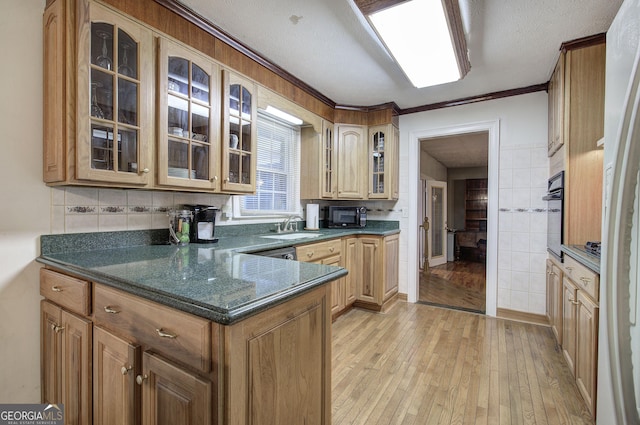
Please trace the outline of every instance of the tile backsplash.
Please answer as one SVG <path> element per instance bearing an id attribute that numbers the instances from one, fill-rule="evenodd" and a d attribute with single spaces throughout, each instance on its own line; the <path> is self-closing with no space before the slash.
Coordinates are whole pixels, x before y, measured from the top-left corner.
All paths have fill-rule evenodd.
<path id="1" fill-rule="evenodd" d="M 167 213 L 171 209 L 184 204 L 203 204 L 221 207 L 227 203 L 229 196 L 194 193 L 96 188 L 80 187 L 51 188 L 51 234 L 114 231 L 127 230 L 141 230 L 167 228 L 169 223 Z"/>

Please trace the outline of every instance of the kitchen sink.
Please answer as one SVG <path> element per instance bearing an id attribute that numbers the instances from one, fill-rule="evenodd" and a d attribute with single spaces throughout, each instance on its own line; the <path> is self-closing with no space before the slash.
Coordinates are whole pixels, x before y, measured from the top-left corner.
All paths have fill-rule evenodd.
<path id="1" fill-rule="evenodd" d="M 310 238 L 314 238 L 322 235 L 319 233 L 282 233 L 284 234 L 266 235 L 260 237 L 264 238 L 284 240 L 292 240 Z"/>

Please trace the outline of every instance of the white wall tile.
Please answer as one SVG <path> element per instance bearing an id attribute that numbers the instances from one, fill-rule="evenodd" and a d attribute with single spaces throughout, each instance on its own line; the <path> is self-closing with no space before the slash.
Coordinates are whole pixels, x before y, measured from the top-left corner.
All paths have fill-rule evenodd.
<path id="1" fill-rule="evenodd" d="M 546 308 L 546 294 L 529 293 L 529 301 L 528 312 L 536 314 L 541 314 L 539 315 L 545 314 Z"/>
<path id="2" fill-rule="evenodd" d="M 531 172 L 529 168 L 523 168 L 521 169 L 513 169 L 513 189 L 522 188 L 531 188 Z"/>
<path id="3" fill-rule="evenodd" d="M 144 230 L 151 229 L 152 219 L 152 214 L 148 213 L 142 213 L 138 214 L 131 214 L 127 215 L 127 230 Z"/>
<path id="4" fill-rule="evenodd" d="M 530 252 L 535 253 L 539 253 L 543 254 L 546 253 L 547 245 L 547 237 L 546 233 L 533 232 L 529 233 L 530 239 Z"/>
<path id="5" fill-rule="evenodd" d="M 535 273 L 546 273 L 546 265 L 547 253 L 530 253 L 530 272 Z"/>
<path id="6" fill-rule="evenodd" d="M 51 205 L 56 206 L 64 206 L 65 204 L 65 188 L 61 188 L 53 187 L 55 188 L 51 188 Z"/>
<path id="7" fill-rule="evenodd" d="M 510 308 L 514 310 L 525 311 L 529 312 L 529 293 L 524 291 L 518 291 L 512 290 L 510 296 L 511 294 L 510 301 Z"/>
<path id="8" fill-rule="evenodd" d="M 499 189 L 499 202 L 500 208 L 509 209 L 513 207 L 513 189 Z"/>
<path id="9" fill-rule="evenodd" d="M 100 214 L 98 223 L 99 231 L 120 231 L 127 228 L 127 216 L 123 214 Z"/>
<path id="10" fill-rule="evenodd" d="M 514 188 L 513 193 L 512 208 L 523 209 L 529 209 L 531 205 L 531 188 Z"/>
<path id="11" fill-rule="evenodd" d="M 530 276 L 529 272 L 513 271 L 512 276 L 511 289 L 513 290 L 529 292 L 530 288 Z"/>
<path id="12" fill-rule="evenodd" d="M 512 261 L 511 269 L 514 271 L 522 271 L 529 272 L 530 262 L 530 254 L 527 252 L 519 252 L 513 251 L 511 254 L 511 263 Z"/>
<path id="13" fill-rule="evenodd" d="M 513 152 L 513 169 L 529 169 L 531 166 L 531 150 L 528 148 L 523 148 L 521 149 L 515 149 Z"/>
<path id="14" fill-rule="evenodd" d="M 65 191 L 65 205 L 70 206 L 87 206 L 98 205 L 98 189 L 94 188 L 80 187 L 68 187 Z"/>
<path id="15" fill-rule="evenodd" d="M 151 191 L 137 190 L 126 190 L 127 198 L 127 204 L 130 206 L 153 206 L 153 197 Z"/>
<path id="16" fill-rule="evenodd" d="M 93 232 L 97 231 L 98 227 L 98 214 L 67 214 L 65 217 L 65 233 L 72 233 Z"/>
<path id="17" fill-rule="evenodd" d="M 55 205 L 51 207 L 51 232 L 54 234 L 60 234 L 65 233 L 65 211 L 66 209 L 64 205 Z"/>
<path id="18" fill-rule="evenodd" d="M 499 187 L 500 189 L 507 188 L 512 188 L 513 186 L 513 169 L 509 168 L 504 168 L 506 169 L 500 169 L 499 174 Z"/>
<path id="19" fill-rule="evenodd" d="M 530 275 L 530 287 L 529 289 L 531 293 L 539 293 L 546 294 L 546 273 L 536 273 L 532 272 Z"/>
<path id="20" fill-rule="evenodd" d="M 511 304 L 510 300 L 511 292 L 509 289 L 498 290 L 497 303 L 497 307 L 500 308 L 509 309 L 511 308 Z"/>
<path id="21" fill-rule="evenodd" d="M 501 289 L 511 289 L 512 283 L 512 273 L 510 270 L 500 269 L 498 271 L 498 288 Z"/>
<path id="22" fill-rule="evenodd" d="M 510 232 L 512 229 L 513 218 L 513 214 L 511 212 L 505 211 L 500 211 L 499 214 L 499 232 Z"/>
<path id="23" fill-rule="evenodd" d="M 544 188 L 546 191 L 548 179 L 548 167 L 544 167 L 539 167 L 531 168 L 530 172 L 531 180 L 531 187 Z"/>
<path id="24" fill-rule="evenodd" d="M 99 197 L 99 205 L 118 206 L 123 206 L 127 205 L 127 195 L 125 191 L 116 189 L 99 189 L 98 195 Z"/>
<path id="25" fill-rule="evenodd" d="M 535 212 L 530 215 L 530 231 L 533 233 L 543 233 L 545 236 L 545 240 L 546 242 L 547 222 L 547 216 L 546 212 Z"/>
<path id="26" fill-rule="evenodd" d="M 511 247 L 513 252 L 523 252 L 530 253 L 530 234 L 527 232 L 511 232 Z"/>

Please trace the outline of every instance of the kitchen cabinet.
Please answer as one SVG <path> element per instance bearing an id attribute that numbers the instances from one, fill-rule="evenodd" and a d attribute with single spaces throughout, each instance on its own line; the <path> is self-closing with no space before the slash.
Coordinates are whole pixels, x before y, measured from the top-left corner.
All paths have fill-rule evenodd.
<path id="1" fill-rule="evenodd" d="M 357 237 L 347 237 L 343 239 L 343 248 L 344 266 L 349 272 L 349 274 L 343 278 L 345 281 L 345 306 L 348 307 L 352 306 L 355 302 L 357 298 L 357 289 L 358 283 L 361 278 L 361 274 L 359 269 L 359 265 L 362 264 Z"/>
<path id="2" fill-rule="evenodd" d="M 399 186 L 397 183 L 399 170 L 397 156 L 399 153 L 399 133 L 396 127 L 391 124 L 369 127 L 368 145 L 367 149 L 369 157 L 368 176 L 369 187 L 368 190 L 368 199 L 397 199 Z"/>
<path id="3" fill-rule="evenodd" d="M 585 266 L 569 255 L 565 255 L 563 275 L 563 323 L 562 344 L 563 354 L 576 380 L 577 385 L 591 413 L 595 415 L 596 398 L 599 307 L 599 275 Z"/>
<path id="4" fill-rule="evenodd" d="M 565 62 L 564 57 L 565 53 L 561 52 L 560 58 L 556 65 L 549 81 L 548 90 L 548 156 L 550 157 L 564 145 L 564 130 L 563 126 L 566 121 L 564 118 L 565 107 L 564 106 L 564 90 Z"/>
<path id="5" fill-rule="evenodd" d="M 313 126 L 303 127 L 301 131 L 301 182 L 300 195 L 301 199 L 335 199 L 337 196 L 337 160 L 336 141 L 334 137 L 334 124 L 322 119 L 322 128 L 319 134 Z"/>
<path id="6" fill-rule="evenodd" d="M 197 188 L 209 191 L 220 191 L 220 157 L 219 137 L 220 131 L 220 105 L 219 74 L 218 65 L 210 59 L 168 39 L 159 38 L 159 74 L 158 91 L 159 103 L 157 132 L 158 136 L 158 164 L 157 177 L 159 185 L 193 189 Z"/>
<path id="7" fill-rule="evenodd" d="M 564 231 L 563 244 L 568 245 L 583 245 L 588 241 L 601 241 L 602 186 L 603 174 L 603 150 L 597 146 L 598 141 L 604 137 L 604 106 L 606 50 L 604 34 L 562 44 L 561 54 L 550 82 L 549 110 L 550 116 L 549 137 L 550 175 L 565 170 L 564 209 Z"/>
<path id="8" fill-rule="evenodd" d="M 561 267 L 552 259 L 547 259 L 546 266 L 547 277 L 546 280 L 547 296 L 546 315 L 557 342 L 560 345 L 562 345 L 562 326 L 563 322 L 562 311 L 563 279 Z"/>
<path id="9" fill-rule="evenodd" d="M 366 133 L 366 127 L 357 125 L 336 124 L 337 142 L 337 199 L 366 199 L 367 188 L 366 173 L 368 166 L 366 150 L 367 142 Z"/>
<path id="10" fill-rule="evenodd" d="M 345 267 L 343 252 L 343 243 L 341 239 L 335 239 L 327 241 L 298 246 L 296 248 L 296 254 L 298 261 L 313 262 L 313 263 L 331 265 L 341 267 Z M 349 283 L 345 277 L 335 280 L 331 284 L 331 314 L 334 319 L 353 304 L 347 301 L 347 293 L 351 291 L 346 287 Z"/>
<path id="11" fill-rule="evenodd" d="M 229 70 L 223 69 L 222 73 L 223 99 L 222 113 L 223 119 L 222 144 L 222 188 L 224 192 L 239 193 L 255 193 L 256 183 L 257 111 L 257 88 L 254 82 Z"/>
<path id="12" fill-rule="evenodd" d="M 151 163 L 153 128 L 148 125 L 153 119 L 153 100 L 154 79 L 152 34 L 150 30 L 98 3 L 79 0 L 75 9 L 75 1 L 57 0 L 49 3 L 44 15 L 44 174 L 44 181 L 51 184 L 97 184 L 130 187 L 144 187 L 152 182 Z"/>
<path id="13" fill-rule="evenodd" d="M 88 282 L 72 278 L 43 269 L 40 273 L 40 293 L 49 299 L 41 300 L 41 357 L 42 403 L 62 403 L 65 407 L 65 424 L 92 424 L 91 362 L 92 332 L 92 322 L 83 316 L 89 312 L 89 299 Z"/>
<path id="14" fill-rule="evenodd" d="M 360 276 L 356 290 L 356 299 L 355 306 L 376 311 L 381 311 L 391 302 L 398 291 L 399 235 L 395 234 L 386 237 L 368 236 L 358 238 L 360 253 L 361 267 L 358 271 Z"/>

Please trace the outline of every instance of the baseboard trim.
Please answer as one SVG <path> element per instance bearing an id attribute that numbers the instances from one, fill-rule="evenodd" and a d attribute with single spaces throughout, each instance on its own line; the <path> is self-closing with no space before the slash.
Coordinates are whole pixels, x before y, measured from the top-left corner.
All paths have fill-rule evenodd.
<path id="1" fill-rule="evenodd" d="M 496 317 L 504 319 L 522 322 L 546 326 L 550 326 L 547 317 L 544 315 L 537 314 L 524 312 L 501 308 L 498 307 Z"/>
<path id="2" fill-rule="evenodd" d="M 397 299 L 400 301 L 403 301 L 407 302 L 408 300 L 408 294 L 402 293 L 398 293 L 397 295 Z"/>

